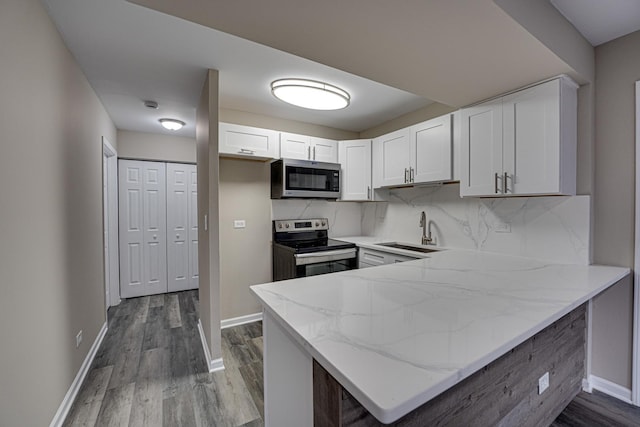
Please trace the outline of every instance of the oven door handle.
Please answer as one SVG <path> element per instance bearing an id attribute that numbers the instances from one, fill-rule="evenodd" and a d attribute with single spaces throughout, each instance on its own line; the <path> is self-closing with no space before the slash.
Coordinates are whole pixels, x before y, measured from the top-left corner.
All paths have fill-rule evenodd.
<path id="1" fill-rule="evenodd" d="M 326 251 L 315 252 L 311 253 L 295 254 L 294 256 L 296 260 L 296 265 L 302 265 L 319 263 L 333 261 L 355 258 L 357 252 L 356 248 L 348 248 L 350 249 L 345 249 Z"/>

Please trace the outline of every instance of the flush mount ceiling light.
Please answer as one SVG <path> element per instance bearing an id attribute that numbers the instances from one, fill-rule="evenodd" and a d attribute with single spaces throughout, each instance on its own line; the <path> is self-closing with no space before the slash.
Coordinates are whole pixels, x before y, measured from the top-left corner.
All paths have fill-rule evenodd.
<path id="1" fill-rule="evenodd" d="M 159 119 L 159 121 L 163 127 L 169 130 L 176 131 L 182 128 L 185 124 L 185 122 L 176 119 L 162 118 L 164 119 Z"/>
<path id="2" fill-rule="evenodd" d="M 335 110 L 342 109 L 348 106 L 350 102 L 350 95 L 345 91 L 335 86 L 325 83 L 317 81 L 302 79 L 280 79 L 271 83 L 271 90 L 274 96 L 279 99 L 290 104 L 304 108 L 319 110 Z"/>

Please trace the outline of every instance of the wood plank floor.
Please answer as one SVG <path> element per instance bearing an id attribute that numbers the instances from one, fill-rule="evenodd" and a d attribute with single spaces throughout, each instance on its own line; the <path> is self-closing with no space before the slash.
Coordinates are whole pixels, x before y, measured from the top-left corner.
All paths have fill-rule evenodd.
<path id="1" fill-rule="evenodd" d="M 198 294 L 197 290 L 124 300 L 120 305 L 109 310 L 109 329 L 66 421 L 65 426 L 185 426 L 256 427 L 264 425 L 263 418 L 262 323 L 258 322 L 222 330 L 223 355 L 225 370 L 211 374 L 207 371 L 197 327 Z M 596 391 L 592 394 L 580 393 L 554 422 L 551 427 L 640 426 L 640 409 L 626 404 Z"/>
<path id="2" fill-rule="evenodd" d="M 183 292 L 124 300 L 120 305 L 109 310 L 109 329 L 86 378 L 65 422 L 66 426 L 239 426 L 254 427 L 263 425 L 262 328 L 261 322 L 225 329 L 222 333 L 224 371 L 208 374 L 197 327 L 198 291 Z"/>

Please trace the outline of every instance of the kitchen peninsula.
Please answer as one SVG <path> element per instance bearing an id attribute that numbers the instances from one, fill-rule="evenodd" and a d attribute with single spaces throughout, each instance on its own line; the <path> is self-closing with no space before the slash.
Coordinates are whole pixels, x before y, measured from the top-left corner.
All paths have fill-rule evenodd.
<path id="1" fill-rule="evenodd" d="M 453 249 L 431 254 L 428 258 L 392 265 L 258 285 L 251 288 L 264 308 L 265 420 L 267 426 L 308 426 L 329 425 L 340 418 L 341 425 L 373 425 L 396 422 L 401 425 L 421 425 L 420 420 L 435 420 L 437 410 L 448 407 L 443 426 L 455 417 L 460 422 L 482 416 L 488 426 L 505 420 L 522 425 L 540 423 L 562 410 L 558 405 L 570 401 L 579 390 L 585 373 L 586 302 L 629 274 L 628 268 L 558 264 L 527 258 Z M 549 371 L 549 389 L 538 395 L 538 379 Z M 484 405 L 489 409 L 475 414 Z"/>

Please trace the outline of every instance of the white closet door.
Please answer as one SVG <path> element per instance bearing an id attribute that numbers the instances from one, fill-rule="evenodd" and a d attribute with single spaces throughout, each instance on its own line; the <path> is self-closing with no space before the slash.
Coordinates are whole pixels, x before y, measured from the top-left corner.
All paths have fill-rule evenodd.
<path id="1" fill-rule="evenodd" d="M 193 267 L 190 261 L 192 249 L 193 227 L 191 215 L 191 202 L 193 190 L 192 183 L 195 166 L 191 165 L 167 163 L 167 219 L 168 241 L 167 253 L 168 291 L 173 292 L 189 289 L 193 289 Z M 195 236 L 197 242 L 197 224 Z"/>
<path id="2" fill-rule="evenodd" d="M 189 219 L 189 230 L 188 241 L 190 242 L 189 249 L 189 265 L 190 289 L 197 289 L 199 286 L 198 257 L 198 221 L 197 198 L 197 169 L 196 165 L 190 165 L 189 173 L 190 177 L 189 182 L 188 213 Z"/>
<path id="3" fill-rule="evenodd" d="M 120 284 L 122 297 L 127 298 L 167 292 L 166 247 L 166 180 L 164 163 L 120 160 L 119 165 L 119 176 L 120 190 L 119 194 L 120 248 Z"/>

